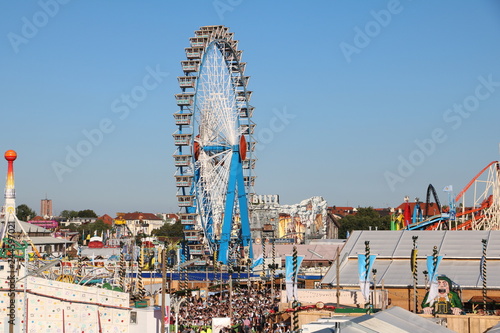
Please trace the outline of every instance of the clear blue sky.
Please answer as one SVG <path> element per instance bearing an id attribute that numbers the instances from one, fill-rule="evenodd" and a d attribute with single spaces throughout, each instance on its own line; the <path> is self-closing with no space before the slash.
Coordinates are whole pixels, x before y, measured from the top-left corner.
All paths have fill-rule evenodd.
<path id="1" fill-rule="evenodd" d="M 500 4 L 496 1 L 325 1 L 201 0 L 195 1 L 39 1 L 0 1 L 0 110 L 1 114 L 0 151 L 15 149 L 18 154 L 15 172 L 17 204 L 24 203 L 39 212 L 41 198 L 52 198 L 55 211 L 93 209 L 99 214 L 114 214 L 121 211 L 176 212 L 172 134 L 175 130 L 172 114 L 177 110 L 174 94 L 179 92 L 177 77 L 182 74 L 179 62 L 185 58 L 184 50 L 195 30 L 204 25 L 226 25 L 234 32 L 251 78 L 248 88 L 254 91 L 251 104 L 255 107 L 256 136 L 259 141 L 256 190 L 257 194 L 279 194 L 282 204 L 293 204 L 312 196 L 322 196 L 332 205 L 388 207 L 400 204 L 405 195 L 423 198 L 429 182 L 437 188 L 442 202 L 447 200 L 441 188 L 452 184 L 456 193 L 488 163 L 499 158 L 500 90 Z M 153 70 L 157 79 L 148 81 L 147 95 L 136 104 L 127 108 L 121 98 L 144 85 L 143 80 Z M 66 162 L 68 150 L 79 148 L 88 155 Z M 97 129 L 105 133 L 88 146 L 85 131 L 95 134 Z M 7 173 L 4 160 L 0 173 Z M 54 165 L 67 167 L 55 172 Z"/>

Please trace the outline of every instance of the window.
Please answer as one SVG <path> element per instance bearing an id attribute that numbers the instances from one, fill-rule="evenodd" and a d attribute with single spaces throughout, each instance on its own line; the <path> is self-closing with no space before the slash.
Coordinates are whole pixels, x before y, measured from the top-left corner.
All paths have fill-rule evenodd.
<path id="1" fill-rule="evenodd" d="M 130 323 L 133 324 L 137 324 L 137 312 L 135 311 L 131 311 L 130 316 Z"/>

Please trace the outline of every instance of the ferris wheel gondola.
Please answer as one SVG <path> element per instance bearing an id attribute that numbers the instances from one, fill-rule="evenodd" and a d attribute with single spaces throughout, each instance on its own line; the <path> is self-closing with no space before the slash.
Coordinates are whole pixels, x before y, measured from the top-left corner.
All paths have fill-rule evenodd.
<path id="1" fill-rule="evenodd" d="M 255 158 L 253 154 L 255 143 L 252 136 L 255 125 L 251 119 L 253 108 L 249 103 L 252 92 L 247 90 L 248 76 L 244 75 L 246 64 L 241 61 L 242 51 L 238 50 L 238 41 L 233 39 L 234 35 L 226 26 L 205 26 L 194 32 L 195 36 L 189 39 L 191 46 L 186 49 L 187 60 L 181 62 L 184 74 L 178 78 L 182 92 L 176 95 L 179 111 L 174 114 L 177 130 L 173 135 L 177 149 L 174 158 L 177 169 L 175 176 L 178 190 L 177 197 L 181 212 L 181 221 L 184 226 L 185 238 L 192 256 L 203 255 L 207 250 L 212 254 L 217 253 L 216 260 L 224 264 L 228 264 L 231 244 L 244 249 L 247 256 L 251 256 L 251 240 L 248 207 L 248 194 L 253 192 Z"/>

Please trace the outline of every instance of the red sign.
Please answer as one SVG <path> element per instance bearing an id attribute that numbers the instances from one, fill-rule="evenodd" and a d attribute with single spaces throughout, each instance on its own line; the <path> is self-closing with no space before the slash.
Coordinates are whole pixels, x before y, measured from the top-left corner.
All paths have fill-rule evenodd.
<path id="1" fill-rule="evenodd" d="M 170 323 L 170 308 L 169 306 L 165 306 L 165 315 L 164 319 L 165 325 L 169 325 Z"/>

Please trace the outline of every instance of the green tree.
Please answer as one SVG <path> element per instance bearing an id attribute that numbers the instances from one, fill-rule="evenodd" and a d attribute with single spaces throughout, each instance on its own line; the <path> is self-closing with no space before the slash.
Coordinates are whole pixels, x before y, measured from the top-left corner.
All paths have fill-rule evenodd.
<path id="1" fill-rule="evenodd" d="M 358 208 L 356 215 L 348 215 L 341 219 L 340 222 L 339 237 L 344 238 L 346 237 L 347 232 L 350 232 L 354 230 L 369 230 L 371 226 L 372 230 L 376 229 L 381 230 L 388 230 L 390 227 L 390 216 L 381 217 L 379 213 L 371 207 L 367 207 L 365 208 Z"/>
<path id="2" fill-rule="evenodd" d="M 26 221 L 36 216 L 36 212 L 29 207 L 25 204 L 19 204 L 21 205 L 17 206 L 17 212 L 16 214 L 19 220 L 24 221 Z"/>
<path id="3" fill-rule="evenodd" d="M 78 227 L 76 226 L 72 223 L 71 223 L 67 226 L 67 230 L 68 228 L 70 232 L 71 231 L 74 232 L 74 231 L 78 231 Z"/>
<path id="4" fill-rule="evenodd" d="M 85 230 L 85 234 L 89 234 L 93 235 L 95 233 L 100 236 L 102 232 L 111 229 L 112 227 L 104 222 L 103 220 L 99 219 L 98 220 L 92 223 L 87 223 L 83 224 L 78 227 L 78 231 L 82 234 Z"/>
<path id="5" fill-rule="evenodd" d="M 69 220 L 73 218 L 79 217 L 78 216 L 78 212 L 73 210 L 63 210 L 60 214 L 60 216 L 65 218 Z"/>
<path id="6" fill-rule="evenodd" d="M 163 224 L 163 226 L 157 229 L 152 230 L 152 235 L 158 236 L 173 237 L 183 237 L 183 227 L 179 219 L 174 224 L 166 223 Z"/>
<path id="7" fill-rule="evenodd" d="M 88 209 L 84 210 L 82 210 L 78 212 L 78 217 L 95 218 L 97 218 L 98 217 L 96 213 L 92 210 Z"/>

